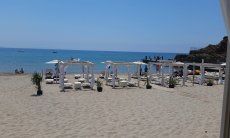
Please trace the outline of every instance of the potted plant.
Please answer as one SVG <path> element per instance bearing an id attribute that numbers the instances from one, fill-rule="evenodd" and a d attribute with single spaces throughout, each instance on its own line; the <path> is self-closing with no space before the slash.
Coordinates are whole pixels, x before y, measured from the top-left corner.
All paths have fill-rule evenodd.
<path id="1" fill-rule="evenodd" d="M 31 80 L 33 84 L 35 84 L 37 87 L 37 95 L 39 95 L 39 96 L 43 94 L 42 90 L 41 89 L 42 75 L 39 73 L 35 72 L 32 76 Z"/>
<path id="2" fill-rule="evenodd" d="M 207 82 L 207 86 L 213 86 L 214 83 L 212 79 L 209 79 Z"/>
<path id="3" fill-rule="evenodd" d="M 99 78 L 98 78 L 96 82 L 97 86 L 97 90 L 98 92 L 102 92 L 103 88 L 102 87 L 102 83 Z"/>
<path id="4" fill-rule="evenodd" d="M 151 89 L 153 87 L 150 85 L 149 78 L 149 77 L 147 77 L 146 89 Z"/>
<path id="5" fill-rule="evenodd" d="M 169 88 L 174 88 L 176 84 L 176 81 L 172 75 L 169 79 Z"/>

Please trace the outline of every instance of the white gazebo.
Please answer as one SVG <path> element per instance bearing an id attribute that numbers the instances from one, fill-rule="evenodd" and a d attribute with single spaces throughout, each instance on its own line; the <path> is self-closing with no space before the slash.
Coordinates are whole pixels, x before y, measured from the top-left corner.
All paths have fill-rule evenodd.
<path id="1" fill-rule="evenodd" d="M 183 80 L 182 85 L 185 86 L 186 78 L 187 78 L 188 66 L 199 66 L 201 71 L 201 79 L 200 84 L 202 85 L 204 83 L 205 75 L 205 68 L 218 68 L 219 70 L 219 81 L 217 82 L 222 82 L 222 74 L 221 70 L 223 65 L 219 64 L 205 63 L 204 64 L 204 60 L 202 60 L 202 63 L 187 63 L 170 61 L 151 62 L 148 63 L 149 67 L 149 71 L 151 67 L 151 65 L 157 65 L 161 67 L 161 79 L 162 77 L 161 81 L 161 85 L 164 86 L 164 78 L 165 80 L 164 69 L 165 67 L 169 67 L 169 72 L 171 76 L 173 72 L 173 67 L 182 67 L 183 69 Z M 151 77 L 151 73 L 150 71 L 148 72 Z"/>
<path id="2" fill-rule="evenodd" d="M 84 72 L 85 68 L 87 70 L 86 75 L 86 81 L 89 82 L 89 71 L 91 68 L 91 78 L 92 78 L 90 82 L 90 86 L 92 90 L 95 82 L 95 81 L 93 69 L 94 65 L 94 63 L 87 61 L 72 60 L 68 60 L 70 61 L 62 62 L 57 63 L 59 64 L 60 76 L 60 85 L 61 91 L 64 91 L 64 85 L 65 87 L 64 83 L 65 71 L 64 72 L 65 68 L 66 68 L 70 65 L 78 65 L 82 66 Z"/>
<path id="3" fill-rule="evenodd" d="M 104 61 L 106 62 L 101 62 L 105 64 L 106 64 L 105 77 L 106 83 L 108 82 L 108 78 L 110 74 L 109 72 L 109 68 L 110 66 L 113 72 L 112 77 L 112 87 L 115 88 L 115 79 L 117 76 L 117 70 L 119 66 L 126 66 L 128 70 L 127 72 L 128 76 L 128 82 L 132 81 L 131 80 L 131 75 L 130 68 L 131 66 L 135 66 L 137 67 L 138 81 L 138 88 L 140 85 L 140 66 L 143 65 L 148 65 L 144 63 L 139 61 L 135 62 L 126 62 L 110 61 Z"/>
<path id="4" fill-rule="evenodd" d="M 55 76 L 57 78 L 59 73 L 59 63 L 63 63 L 63 61 L 57 59 L 46 62 L 46 64 L 54 64 L 57 67 L 55 68 Z M 57 66 L 56 65 L 57 65 Z M 57 80 L 57 79 L 56 79 Z"/>

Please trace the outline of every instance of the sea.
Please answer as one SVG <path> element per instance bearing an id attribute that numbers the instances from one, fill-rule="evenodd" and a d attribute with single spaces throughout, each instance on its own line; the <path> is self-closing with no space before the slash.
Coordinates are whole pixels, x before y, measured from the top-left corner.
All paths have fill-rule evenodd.
<path id="1" fill-rule="evenodd" d="M 164 59 L 173 59 L 177 53 L 167 53 L 145 52 L 128 52 L 106 51 L 95 51 L 73 50 L 64 50 L 42 49 L 35 49 L 13 48 L 0 48 L 0 72 L 3 73 L 12 73 L 16 70 L 14 69 L 19 69 L 19 71 L 22 67 L 25 73 L 41 72 L 46 69 L 49 68 L 54 69 L 54 65 L 52 64 L 46 64 L 46 62 L 57 59 L 60 60 L 64 61 L 68 60 L 72 58 L 77 59 L 79 58 L 82 61 L 90 61 L 94 63 L 94 72 L 96 73 L 100 73 L 100 72 L 105 70 L 105 65 L 106 64 L 100 63 L 108 60 L 113 61 L 123 61 L 128 62 L 141 61 L 145 56 L 153 58 L 154 56 L 158 56 L 162 57 L 162 55 Z M 81 73 L 82 68 L 81 66 L 71 65 L 66 70 L 67 73 Z M 119 66 L 119 72 L 123 73 L 127 72 L 127 67 L 123 66 Z M 135 70 L 135 68 L 134 68 L 130 70 Z"/>

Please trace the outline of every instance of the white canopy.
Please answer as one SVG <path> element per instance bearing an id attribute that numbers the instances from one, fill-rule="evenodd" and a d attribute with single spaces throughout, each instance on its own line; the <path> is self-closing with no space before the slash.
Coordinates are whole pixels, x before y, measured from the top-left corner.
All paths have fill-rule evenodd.
<path id="1" fill-rule="evenodd" d="M 226 66 L 226 63 L 222 63 L 221 66 Z"/>
<path id="2" fill-rule="evenodd" d="M 142 65 L 148 65 L 146 63 L 138 61 L 134 62 L 132 62 L 133 64 Z"/>
<path id="3" fill-rule="evenodd" d="M 179 62 L 174 62 L 173 61 L 172 66 L 183 66 L 185 63 L 178 61 Z"/>
<path id="4" fill-rule="evenodd" d="M 47 64 L 56 64 L 62 62 L 63 62 L 63 61 L 55 59 L 56 60 L 52 60 L 45 63 Z"/>

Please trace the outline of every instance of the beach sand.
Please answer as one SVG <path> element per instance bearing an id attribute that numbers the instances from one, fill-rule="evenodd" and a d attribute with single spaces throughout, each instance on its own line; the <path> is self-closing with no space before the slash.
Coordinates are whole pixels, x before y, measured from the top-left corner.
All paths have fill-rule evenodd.
<path id="1" fill-rule="evenodd" d="M 96 91 L 89 90 L 83 91 L 68 90 L 67 92 L 60 92 L 59 85 L 55 84 L 48 85 L 43 82 L 42 87 L 44 94 L 43 96 L 34 96 L 36 89 L 30 82 L 31 75 L 0 75 L 0 137 L 8 138 L 13 137 L 29 138 L 34 137 L 50 138 L 53 137 L 131 137 L 178 138 L 214 138 L 219 137 L 222 105 L 223 85 L 216 85 L 212 87 L 195 85 L 196 86 L 182 87 L 179 86 L 174 89 L 165 88 L 153 85 L 153 89 L 149 90 L 142 88 L 135 88 L 113 89 L 104 85 L 104 90 L 100 93 Z"/>

